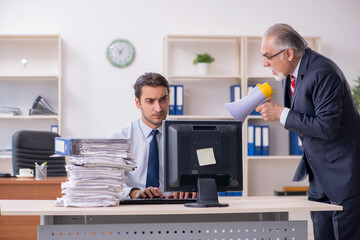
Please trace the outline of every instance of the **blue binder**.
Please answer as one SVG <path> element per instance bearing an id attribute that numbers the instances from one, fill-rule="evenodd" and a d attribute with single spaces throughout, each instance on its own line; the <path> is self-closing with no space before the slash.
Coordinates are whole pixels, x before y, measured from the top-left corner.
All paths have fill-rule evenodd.
<path id="1" fill-rule="evenodd" d="M 218 192 L 218 196 L 242 196 L 242 192 Z"/>
<path id="2" fill-rule="evenodd" d="M 254 111 L 253 109 L 251 113 L 250 111 L 250 115 L 262 115 L 260 113 L 255 111 L 255 108 Z M 248 85 L 248 93 L 254 88 L 257 86 L 255 85 Z"/>
<path id="3" fill-rule="evenodd" d="M 269 135 L 269 126 L 262 126 L 262 155 L 269 155 L 269 140 L 270 142 Z"/>
<path id="4" fill-rule="evenodd" d="M 262 155 L 262 133 L 261 135 L 262 131 L 262 127 L 260 126 L 255 126 L 254 129 L 255 135 L 254 133 L 255 139 L 254 137 L 255 146 L 255 150 L 254 155 L 258 156 L 261 155 Z"/>
<path id="5" fill-rule="evenodd" d="M 254 125 L 248 125 L 248 156 L 254 156 L 255 154 L 255 142 L 254 140 L 255 138 Z"/>
<path id="6" fill-rule="evenodd" d="M 233 102 L 241 99 L 241 86 L 239 85 L 232 85 L 230 88 L 230 101 Z"/>
<path id="7" fill-rule="evenodd" d="M 170 91 L 169 95 L 170 99 L 169 108 L 169 115 L 175 115 L 176 113 L 175 109 L 176 107 L 176 86 L 174 85 L 170 85 Z"/>
<path id="8" fill-rule="evenodd" d="M 53 132 L 59 134 L 59 130 L 58 125 L 51 125 L 51 132 Z"/>
<path id="9" fill-rule="evenodd" d="M 301 141 L 298 136 L 295 132 L 290 131 L 289 134 L 289 141 L 290 151 L 290 155 L 302 155 L 303 151 L 302 150 L 302 145 Z"/>
<path id="10" fill-rule="evenodd" d="M 176 85 L 176 115 L 183 115 L 183 111 L 184 97 L 184 86 L 182 85 Z"/>
<path id="11" fill-rule="evenodd" d="M 129 139 L 124 139 L 102 138 L 83 138 L 55 137 L 55 146 L 54 150 L 56 154 L 70 156 L 82 155 L 93 154 L 94 156 L 94 150 L 96 153 L 99 146 L 103 147 L 106 144 L 115 144 L 118 149 L 128 150 L 130 147 L 129 143 Z M 123 157 L 127 157 L 127 153 L 125 153 Z"/>

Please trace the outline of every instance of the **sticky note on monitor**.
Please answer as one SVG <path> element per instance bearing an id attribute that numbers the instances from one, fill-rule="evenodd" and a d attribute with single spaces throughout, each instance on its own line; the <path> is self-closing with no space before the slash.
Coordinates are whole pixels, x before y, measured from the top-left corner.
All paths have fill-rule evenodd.
<path id="1" fill-rule="evenodd" d="M 216 162 L 214 154 L 213 148 L 207 148 L 203 149 L 198 149 L 197 151 L 197 155 L 199 163 L 200 166 L 204 166 L 209 165 L 216 164 Z"/>

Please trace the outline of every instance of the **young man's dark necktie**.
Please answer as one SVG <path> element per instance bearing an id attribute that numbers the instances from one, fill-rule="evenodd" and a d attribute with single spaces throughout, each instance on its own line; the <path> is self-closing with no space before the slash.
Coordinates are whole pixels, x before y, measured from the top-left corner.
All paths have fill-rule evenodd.
<path id="1" fill-rule="evenodd" d="M 146 187 L 152 186 L 153 187 L 159 187 L 159 158 L 158 145 L 156 137 L 158 130 L 152 130 L 151 134 L 153 135 L 152 139 L 150 143 L 148 164 L 147 175 Z"/>

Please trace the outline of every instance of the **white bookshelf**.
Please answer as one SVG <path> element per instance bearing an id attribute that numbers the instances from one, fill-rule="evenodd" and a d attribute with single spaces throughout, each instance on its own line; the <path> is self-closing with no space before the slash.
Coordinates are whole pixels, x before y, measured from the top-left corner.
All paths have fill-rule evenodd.
<path id="1" fill-rule="evenodd" d="M 11 149 L 12 134 L 19 130 L 37 130 L 50 131 L 51 125 L 57 125 L 61 134 L 61 39 L 59 35 L 0 35 L 0 106 L 9 107 L 15 107 L 20 109 L 21 114 L 12 116 L 0 115 L 0 149 Z M 57 113 L 57 115 L 29 115 L 29 110 L 35 100 L 40 95 L 45 99 Z M 25 58 L 29 61 L 26 65 L 26 71 L 24 71 L 24 66 L 20 61 Z"/>

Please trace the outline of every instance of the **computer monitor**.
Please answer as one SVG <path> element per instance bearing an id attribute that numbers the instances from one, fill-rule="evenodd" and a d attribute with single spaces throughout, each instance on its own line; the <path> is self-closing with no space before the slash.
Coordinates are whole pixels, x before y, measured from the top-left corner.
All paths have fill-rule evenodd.
<path id="1" fill-rule="evenodd" d="M 218 196 L 217 192 L 226 191 L 243 191 L 242 150 L 242 123 L 239 121 L 213 121 L 165 120 L 163 123 L 163 152 L 164 164 L 164 185 L 165 191 L 197 192 L 197 202 L 184 205 L 191 207 L 217 207 L 228 206 L 228 204 L 220 204 L 218 201 Z"/>

